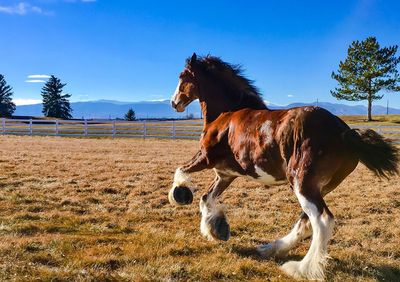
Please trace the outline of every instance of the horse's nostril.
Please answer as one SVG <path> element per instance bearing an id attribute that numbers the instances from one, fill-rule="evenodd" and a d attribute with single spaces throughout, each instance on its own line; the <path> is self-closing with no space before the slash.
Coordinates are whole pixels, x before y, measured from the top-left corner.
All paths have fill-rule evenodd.
<path id="1" fill-rule="evenodd" d="M 176 105 L 174 101 L 171 101 L 171 105 L 174 109 L 176 106 Z"/>

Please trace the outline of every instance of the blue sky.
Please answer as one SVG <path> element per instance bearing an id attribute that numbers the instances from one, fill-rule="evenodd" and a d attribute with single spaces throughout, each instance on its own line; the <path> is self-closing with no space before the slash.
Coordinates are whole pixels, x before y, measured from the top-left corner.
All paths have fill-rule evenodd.
<path id="1" fill-rule="evenodd" d="M 72 94 L 72 101 L 107 99 L 130 101 L 169 99 L 176 87 L 178 74 L 182 70 L 185 58 L 193 53 L 218 55 L 228 62 L 243 64 L 248 77 L 255 80 L 264 95 L 265 100 L 281 105 L 297 102 L 325 101 L 336 102 L 329 92 L 337 84 L 329 77 L 346 55 L 347 48 L 354 39 L 362 40 L 369 36 L 376 36 L 381 45 L 400 45 L 400 1 L 369 0 L 347 1 L 177 1 L 46 0 L 0 1 L 0 25 L 1 29 L 0 58 L 0 71 L 14 88 L 14 97 L 19 104 L 40 100 L 40 81 L 47 78 L 39 76 L 53 74 L 67 83 L 66 91 Z M 391 106 L 400 108 L 400 93 L 388 93 L 378 104 L 386 105 L 388 98 Z"/>

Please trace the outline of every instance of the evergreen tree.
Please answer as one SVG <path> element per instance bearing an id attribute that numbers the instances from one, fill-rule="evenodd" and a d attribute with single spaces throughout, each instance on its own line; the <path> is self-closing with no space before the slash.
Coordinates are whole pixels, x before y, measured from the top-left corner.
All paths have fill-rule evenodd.
<path id="1" fill-rule="evenodd" d="M 353 41 L 348 50 L 347 57 L 344 62 L 340 61 L 338 73 L 332 72 L 332 78 L 338 81 L 340 86 L 331 91 L 331 94 L 338 99 L 342 99 L 350 101 L 355 101 L 368 100 L 368 121 L 372 121 L 371 109 L 372 111 L 372 101 L 381 99 L 384 94 L 378 92 L 382 90 L 391 91 L 400 91 L 400 77 L 397 69 L 397 65 L 400 61 L 400 57 L 396 57 L 398 46 L 385 47 L 381 48 L 375 37 L 369 37 L 363 41 Z"/>
<path id="2" fill-rule="evenodd" d="M 134 121 L 136 119 L 135 114 L 135 113 L 131 107 L 125 115 L 125 120 L 130 121 Z"/>
<path id="3" fill-rule="evenodd" d="M 1 73 L 0 75 L 0 117 L 11 117 L 14 112 L 16 108 L 15 104 L 12 101 L 11 95 L 12 96 L 13 95 L 12 88 L 11 86 L 7 85 L 6 81 L 3 75 Z"/>
<path id="4" fill-rule="evenodd" d="M 68 99 L 72 96 L 69 94 L 63 94 L 63 88 L 66 84 L 61 83 L 60 79 L 52 75 L 47 82 L 43 87 L 41 92 L 43 99 L 43 108 L 42 113 L 47 117 L 51 117 L 63 119 L 68 119 L 73 118 L 71 114 L 72 110 L 70 106 L 69 100 Z"/>

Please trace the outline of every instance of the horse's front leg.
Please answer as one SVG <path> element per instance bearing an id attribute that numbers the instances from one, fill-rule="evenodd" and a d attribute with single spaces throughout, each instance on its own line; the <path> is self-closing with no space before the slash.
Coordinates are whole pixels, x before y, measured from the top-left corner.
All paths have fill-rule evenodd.
<path id="1" fill-rule="evenodd" d="M 208 168 L 208 162 L 205 156 L 202 151 L 198 151 L 197 153 L 191 160 L 181 167 L 177 168 L 174 176 L 174 180 L 173 185 L 168 195 L 169 202 L 173 205 L 186 205 L 191 204 L 193 200 L 194 186 L 191 181 L 189 174 L 195 172 Z"/>
<path id="2" fill-rule="evenodd" d="M 216 173 L 216 177 L 210 187 L 207 193 L 202 196 L 200 202 L 200 208 L 202 216 L 201 221 L 200 227 L 202 235 L 203 235 L 210 240 L 216 239 L 226 241 L 230 238 L 230 229 L 229 224 L 227 218 L 225 214 L 223 205 L 219 204 L 217 200 L 218 196 L 231 184 L 235 177 Z"/>

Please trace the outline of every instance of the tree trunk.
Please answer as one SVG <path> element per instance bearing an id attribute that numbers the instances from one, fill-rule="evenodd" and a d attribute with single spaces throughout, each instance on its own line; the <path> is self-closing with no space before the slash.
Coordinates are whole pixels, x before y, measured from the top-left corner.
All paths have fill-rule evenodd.
<path id="1" fill-rule="evenodd" d="M 370 93 L 368 96 L 368 121 L 372 121 L 372 113 L 371 115 L 372 109 L 372 96 Z"/>

